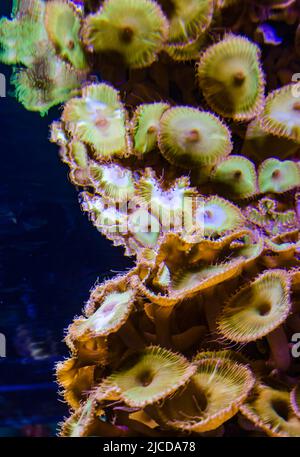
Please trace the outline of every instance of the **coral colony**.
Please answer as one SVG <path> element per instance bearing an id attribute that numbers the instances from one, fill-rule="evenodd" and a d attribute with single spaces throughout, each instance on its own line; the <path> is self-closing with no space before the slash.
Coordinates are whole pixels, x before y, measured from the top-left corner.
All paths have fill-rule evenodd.
<path id="1" fill-rule="evenodd" d="M 94 287 L 81 315 L 69 327 L 65 338 L 71 357 L 57 365 L 57 378 L 64 399 L 70 407 L 70 416 L 60 427 L 61 436 L 184 436 L 188 434 L 204 436 L 300 436 L 300 358 L 293 357 L 292 342 L 300 328 L 300 165 L 299 161 L 300 127 L 300 2 L 296 0 L 51 0 L 15 0 L 11 19 L 2 18 L 0 24 L 1 61 L 14 66 L 12 81 L 17 99 L 28 109 L 45 115 L 52 106 L 62 104 L 61 118 L 51 124 L 50 141 L 58 144 L 62 161 L 69 166 L 69 179 L 79 189 L 82 208 L 98 230 L 116 245 L 122 245 L 135 262 L 131 270 Z"/>

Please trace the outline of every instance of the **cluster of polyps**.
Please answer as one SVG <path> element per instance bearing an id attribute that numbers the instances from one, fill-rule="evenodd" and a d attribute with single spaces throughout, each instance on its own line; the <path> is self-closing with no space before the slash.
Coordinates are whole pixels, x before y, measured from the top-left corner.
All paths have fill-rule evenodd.
<path id="1" fill-rule="evenodd" d="M 81 190 L 82 207 L 98 230 L 137 259 L 131 271 L 94 287 L 83 312 L 69 327 L 65 338 L 72 356 L 57 366 L 57 378 L 72 413 L 60 429 L 63 436 L 112 436 L 208 434 L 216 435 L 240 433 L 242 429 L 251 435 L 300 436 L 299 360 L 292 357 L 290 343 L 300 328 L 300 229 L 299 168 L 300 108 L 295 85 L 287 84 L 286 75 L 298 70 L 299 38 L 299 12 L 295 1 L 177 0 L 107 0 L 103 1 L 33 0 L 15 6 L 12 20 L 2 19 L 0 33 L 1 59 L 9 64 L 24 65 L 13 77 L 19 100 L 29 109 L 44 113 L 53 105 L 65 102 L 61 118 L 51 125 L 51 141 L 59 145 L 61 158 L 70 167 L 70 181 Z M 282 41 L 271 24 L 279 22 L 296 35 L 288 57 L 279 58 Z M 265 62 L 255 41 L 276 49 Z M 90 74 L 108 74 L 109 84 L 91 79 L 81 83 Z M 270 58 L 277 72 L 275 76 L 270 70 Z M 191 61 L 198 63 L 194 71 Z"/>

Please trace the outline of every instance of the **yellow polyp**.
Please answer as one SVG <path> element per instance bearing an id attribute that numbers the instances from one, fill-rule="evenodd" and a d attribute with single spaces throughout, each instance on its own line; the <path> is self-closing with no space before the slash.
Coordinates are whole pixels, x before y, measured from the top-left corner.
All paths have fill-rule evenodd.
<path id="1" fill-rule="evenodd" d="M 203 34 L 208 28 L 212 20 L 214 5 L 213 0 L 190 0 L 188 3 L 183 0 L 173 0 L 172 3 L 173 8 L 171 13 L 169 16 L 170 28 L 169 33 L 168 42 L 172 44 L 179 44 L 186 43 L 190 40 L 195 40 L 198 36 Z"/>
<path id="2" fill-rule="evenodd" d="M 171 398 L 166 400 L 161 406 L 157 406 L 156 411 L 160 423 L 173 429 L 197 433 L 201 433 L 216 429 L 222 424 L 235 415 L 251 389 L 254 383 L 254 379 L 249 369 L 233 360 L 216 358 L 212 356 L 196 360 L 197 370 L 187 385 L 181 389 Z"/>
<path id="3" fill-rule="evenodd" d="M 127 139 L 126 137 L 125 114 L 123 106 L 119 99 L 119 95 L 117 91 L 107 84 L 92 84 L 83 88 L 81 97 L 72 99 L 65 105 L 62 118 L 65 123 L 66 129 L 70 135 L 76 137 L 93 148 L 97 158 L 102 159 L 108 158 L 114 155 L 121 155 L 123 156 L 127 154 Z"/>
<path id="4" fill-rule="evenodd" d="M 264 95 L 264 79 L 260 62 L 260 53 L 258 48 L 247 39 L 241 36 L 228 35 L 221 41 L 208 48 L 200 58 L 197 70 L 197 75 L 201 89 L 209 105 L 219 114 L 225 117 L 229 117 L 239 121 L 245 121 L 250 120 L 259 114 L 263 107 Z"/>
<path id="5" fill-rule="evenodd" d="M 168 33 L 168 23 L 158 4 L 151 0 L 106 0 L 103 4 L 99 11 L 86 17 L 84 22 L 82 34 L 85 44 L 97 52 L 118 52 L 127 66 L 134 68 L 140 68 L 148 66 L 157 59 L 157 55 L 162 48 Z"/>
<path id="6" fill-rule="evenodd" d="M 119 391 L 120 396 L 127 405 L 135 407 L 143 407 L 147 405 L 152 404 L 166 397 L 174 392 L 181 386 L 186 384 L 195 371 L 195 366 L 189 363 L 184 357 L 156 346 L 150 346 L 143 351 L 135 354 L 127 359 L 116 373 L 111 374 L 107 381 Z"/>
<path id="7" fill-rule="evenodd" d="M 247 285 L 230 298 L 228 302 L 225 306 L 219 318 L 219 331 L 230 340 L 243 343 L 244 342 L 254 341 L 270 333 L 280 325 L 285 320 L 291 309 L 290 292 L 290 281 L 289 277 L 284 270 L 271 270 L 264 273 L 260 276 L 251 284 Z"/>
<path id="8" fill-rule="evenodd" d="M 164 157 L 173 165 L 191 169 L 200 166 L 213 165 L 223 158 L 230 154 L 232 147 L 230 133 L 226 126 L 215 116 L 210 113 L 189 107 L 176 107 L 168 110 L 164 113 L 161 119 L 158 140 L 159 147 Z"/>
<path id="9" fill-rule="evenodd" d="M 166 44 L 164 49 L 167 54 L 174 60 L 179 62 L 197 60 L 206 40 L 206 34 L 200 34 L 196 39 L 190 40 L 186 43 L 182 44 L 174 43 L 176 44 L 170 43 Z"/>
<path id="10" fill-rule="evenodd" d="M 270 93 L 266 99 L 265 107 L 260 118 L 260 124 L 262 128 L 266 133 L 270 133 L 276 136 L 286 138 L 294 141 L 298 143 L 300 142 L 300 134 L 299 130 L 300 126 L 300 113 L 298 107 L 298 103 L 294 93 L 295 85 L 289 84 L 278 89 Z"/>
<path id="11" fill-rule="evenodd" d="M 138 154 L 143 156 L 145 154 L 152 151 L 157 145 L 157 138 L 159 127 L 159 123 L 162 115 L 170 106 L 166 103 L 154 103 L 152 104 L 143 104 L 138 107 L 135 112 L 132 121 L 132 132 L 134 139 L 134 149 Z"/>
<path id="12" fill-rule="evenodd" d="M 285 389 L 279 389 L 273 388 L 267 385 L 257 384 L 249 398 L 241 408 L 242 415 L 244 415 L 259 428 L 265 431 L 269 436 L 278 437 L 300 437 L 300 421 L 291 408 L 289 392 Z"/>

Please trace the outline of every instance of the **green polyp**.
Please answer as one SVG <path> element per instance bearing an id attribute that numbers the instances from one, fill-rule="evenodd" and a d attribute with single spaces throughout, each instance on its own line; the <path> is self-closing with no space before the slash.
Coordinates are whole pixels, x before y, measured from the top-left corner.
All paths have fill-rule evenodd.
<path id="1" fill-rule="evenodd" d="M 299 165 L 292 161 L 281 161 L 273 158 L 267 160 L 263 162 L 259 170 L 258 182 L 259 184 L 259 191 L 262 193 L 272 192 L 275 193 L 282 193 L 290 190 L 299 186 L 300 184 L 300 172 Z"/>
<path id="2" fill-rule="evenodd" d="M 213 236 L 225 234 L 238 228 L 243 223 L 244 219 L 239 209 L 228 201 L 219 197 L 210 197 L 196 209 L 196 224 L 203 228 L 204 234 L 206 236 Z"/>
<path id="3" fill-rule="evenodd" d="M 205 97 L 210 106 L 219 114 L 225 117 L 229 117 L 239 121 L 244 121 L 253 119 L 261 110 L 263 106 L 264 94 L 264 80 L 259 59 L 260 55 L 258 47 L 247 39 L 241 36 L 228 35 L 221 41 L 209 47 L 201 58 L 198 67 L 198 73 L 199 83 Z"/>
<path id="4" fill-rule="evenodd" d="M 71 67 L 64 62 L 60 60 L 53 54 L 51 49 L 47 49 L 44 55 L 38 58 L 33 62 L 29 68 L 24 69 L 16 69 L 13 73 L 11 80 L 11 84 L 15 86 L 15 93 L 16 97 L 24 106 L 28 111 L 38 111 L 42 116 L 46 115 L 50 108 L 58 104 L 63 103 L 73 96 L 79 89 L 81 78 L 75 71 L 72 71 Z"/>
<path id="5" fill-rule="evenodd" d="M 213 182 L 223 190 L 225 195 L 229 195 L 233 198 L 247 198 L 254 195 L 256 192 L 257 185 L 256 180 L 256 171 L 253 163 L 249 160 L 241 156 L 231 156 L 217 165 L 213 174 Z"/>
<path id="6" fill-rule="evenodd" d="M 158 140 L 160 149 L 163 155 L 171 164 L 186 168 L 192 168 L 216 164 L 221 159 L 230 154 L 232 147 L 230 133 L 226 126 L 215 116 L 208 112 L 204 112 L 194 108 L 186 107 L 177 107 L 167 110 L 163 115 L 160 122 L 160 128 Z"/>
<path id="7" fill-rule="evenodd" d="M 162 115 L 169 107 L 169 105 L 165 103 L 154 103 L 152 104 L 144 104 L 139 106 L 136 111 L 133 118 L 132 122 L 133 126 L 134 144 L 134 148 L 138 153 L 142 155 L 147 153 L 153 150 L 157 145 L 157 138 L 159 127 L 160 119 Z"/>
<path id="8" fill-rule="evenodd" d="M 168 39 L 169 43 L 174 44 L 184 44 L 199 37 L 209 26 L 211 22 L 213 14 L 214 2 L 211 0 L 191 0 L 187 2 L 184 0 L 173 0 L 173 13 L 171 14 L 169 19 L 170 23 L 170 27 Z"/>
<path id="9" fill-rule="evenodd" d="M 71 99 L 65 106 L 62 118 L 66 123 L 66 128 L 70 134 L 75 136 L 92 147 L 95 155 L 97 159 L 108 158 L 116 154 L 125 155 L 127 146 L 126 141 L 125 113 L 123 106 L 120 102 L 118 92 L 109 85 L 103 83 L 101 84 L 92 84 L 83 88 L 81 97 Z"/>
<path id="10" fill-rule="evenodd" d="M 263 430 L 268 436 L 285 438 L 283 437 L 299 437 L 300 433 L 300 422 L 292 410 L 290 400 L 290 395 L 286 387 L 280 384 L 274 388 L 271 381 L 270 386 L 267 384 L 261 384 L 258 382 L 255 386 L 251 394 L 244 404 L 241 407 L 241 412 L 253 423 L 255 427 Z"/>
<path id="11" fill-rule="evenodd" d="M 14 19 L 19 19 L 24 17 L 29 18 L 33 21 L 35 21 L 39 19 L 44 11 L 45 4 L 45 0 L 31 0 L 27 1 L 21 0 L 12 0 L 12 10 L 11 17 Z"/>
<path id="12" fill-rule="evenodd" d="M 242 256 L 247 261 L 258 258 L 261 253 L 263 249 L 263 242 L 264 241 L 260 240 L 257 242 L 253 242 L 253 241 L 249 239 L 245 241 L 244 246 L 243 246 L 235 251 L 235 255 L 238 256 Z"/>
<path id="13" fill-rule="evenodd" d="M 78 336 L 83 335 L 88 332 L 94 337 L 104 336 L 112 332 L 116 332 L 119 328 L 127 319 L 133 305 L 133 297 L 134 295 L 133 290 L 129 289 L 124 292 L 113 292 L 108 294 L 95 312 L 86 319 L 82 319 L 82 320 L 77 327 L 75 332 Z"/>
<path id="14" fill-rule="evenodd" d="M 132 213 L 129 217 L 128 225 L 129 229 L 133 236 L 142 246 L 147 247 L 155 247 L 157 243 L 160 233 L 160 225 L 158 220 L 146 210 L 141 208 Z"/>
<path id="15" fill-rule="evenodd" d="M 220 332 L 232 341 L 241 342 L 245 342 L 254 341 L 270 333 L 280 325 L 286 318 L 289 313 L 291 306 L 289 294 L 290 283 L 289 278 L 285 270 L 274 270 L 265 272 L 249 285 L 247 285 L 233 296 L 225 306 L 220 316 L 219 327 Z"/>
<path id="16" fill-rule="evenodd" d="M 43 20 L 44 20 L 44 3 L 36 0 L 32 6 L 31 17 L 29 14 L 25 14 L 20 17 L 17 16 L 11 20 L 4 18 L 0 18 L 0 61 L 1 61 L 7 64 L 17 64 L 19 63 L 28 66 L 32 64 L 36 57 L 40 52 L 40 46 L 49 40 L 48 39 Z"/>
<path id="17" fill-rule="evenodd" d="M 82 70 L 87 68 L 87 64 L 82 45 L 80 41 L 80 31 L 81 23 L 80 18 L 73 7 L 69 4 L 54 0 L 46 4 L 46 9 L 45 22 L 47 31 L 50 39 L 61 57 L 67 60 L 76 68 Z"/>
<path id="18" fill-rule="evenodd" d="M 71 162 L 73 162 L 78 167 L 86 169 L 88 165 L 88 158 L 87 149 L 85 145 L 81 142 L 77 141 L 74 141 L 69 144 L 69 155 Z"/>
<path id="19" fill-rule="evenodd" d="M 117 387 L 126 404 L 133 406 L 145 406 L 166 397 L 168 395 L 177 390 L 177 388 L 186 383 L 194 371 L 194 367 L 183 357 L 159 347 L 152 346 L 147 348 L 142 352 L 136 354 L 128 358 L 122 365 L 118 371 L 109 376 L 108 381 L 113 385 Z"/>
<path id="20" fill-rule="evenodd" d="M 113 164 L 108 165 L 104 164 L 101 165 L 94 163 L 89 167 L 89 174 L 93 184 L 98 192 L 99 192 L 109 199 L 118 202 L 126 201 L 133 197 L 135 189 L 133 176 L 130 170 L 121 167 Z"/>
<path id="21" fill-rule="evenodd" d="M 265 225 L 267 225 L 267 220 L 266 216 L 259 211 L 255 208 L 250 208 L 247 215 L 250 221 L 259 226 L 262 227 Z"/>
<path id="22" fill-rule="evenodd" d="M 205 290 L 207 283 L 207 288 L 213 284 L 218 282 L 219 278 L 225 277 L 226 273 L 232 269 L 230 268 L 235 266 L 229 262 L 226 265 L 226 263 L 218 265 L 210 265 L 204 264 L 200 266 L 181 271 L 177 271 L 173 276 L 172 281 L 172 290 L 178 293 L 187 293 L 194 290 Z"/>
<path id="23" fill-rule="evenodd" d="M 162 48 L 168 32 L 168 23 L 159 5 L 155 2 L 151 0 L 107 0 L 97 13 L 89 15 L 85 19 L 83 27 L 83 40 L 87 46 L 97 52 L 115 52 L 119 53 L 125 64 L 132 68 L 141 68 L 151 65 L 157 58 L 157 54 Z"/>
<path id="24" fill-rule="evenodd" d="M 259 117 L 251 121 L 247 129 L 246 135 L 241 153 L 247 157 L 253 157 L 259 162 L 270 157 L 276 157 L 284 159 L 294 154 L 299 147 L 299 144 L 294 140 L 284 137 L 279 137 L 264 131 L 260 125 Z"/>
<path id="25" fill-rule="evenodd" d="M 196 362 L 197 370 L 187 385 L 177 391 L 173 396 L 168 398 L 162 403 L 156 406 L 156 410 L 159 418 L 170 428 L 180 431 L 184 431 L 197 434 L 210 431 L 215 430 L 228 420 L 235 415 L 237 410 L 253 386 L 254 380 L 250 370 L 246 367 L 230 359 L 220 358 L 218 354 L 211 354 L 203 359 Z"/>
<path id="26" fill-rule="evenodd" d="M 273 235 L 277 235 L 285 232 L 288 230 L 292 230 L 296 223 L 296 215 L 294 210 L 281 211 L 277 209 L 276 201 L 269 198 L 262 198 L 259 202 L 257 208 L 251 206 L 246 210 L 247 218 L 249 221 L 262 228 L 269 234 Z"/>
<path id="27" fill-rule="evenodd" d="M 275 240 L 268 239 L 266 244 L 271 251 L 274 252 L 278 253 L 283 252 L 288 252 L 293 251 L 296 249 L 297 249 L 299 242 L 298 243 L 274 241 Z"/>

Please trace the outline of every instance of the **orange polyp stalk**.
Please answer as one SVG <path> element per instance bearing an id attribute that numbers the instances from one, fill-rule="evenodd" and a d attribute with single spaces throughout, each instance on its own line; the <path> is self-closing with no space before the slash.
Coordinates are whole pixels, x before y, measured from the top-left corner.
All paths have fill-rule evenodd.
<path id="1" fill-rule="evenodd" d="M 128 348 L 136 350 L 141 349 L 145 346 L 145 342 L 141 336 L 139 334 L 130 320 L 128 319 L 124 325 L 120 328 L 118 332 L 122 340 L 128 347 Z"/>
<path id="2" fill-rule="evenodd" d="M 279 327 L 266 336 L 271 352 L 272 360 L 277 368 L 282 371 L 288 371 L 291 361 L 290 351 L 287 337 L 284 329 L 281 325 Z"/>
<path id="3" fill-rule="evenodd" d="M 129 430 L 133 430 L 134 432 L 132 436 L 136 436 L 136 432 L 137 433 L 142 436 L 146 436 L 157 437 L 161 436 L 161 432 L 155 430 L 136 420 L 132 419 L 128 417 L 128 413 L 125 411 L 118 410 L 117 412 L 118 422 L 120 421 L 121 424 L 127 426 Z"/>
<path id="4" fill-rule="evenodd" d="M 209 289 L 205 292 L 204 302 L 204 306 L 205 314 L 207 322 L 209 329 L 212 334 L 217 334 L 217 318 L 221 310 L 222 306 L 220 294 L 218 292 L 220 289 L 220 287 L 216 286 Z M 224 298 L 224 293 L 223 296 Z"/>
<path id="5" fill-rule="evenodd" d="M 156 305 L 154 309 L 154 316 L 157 339 L 158 344 L 168 349 L 172 348 L 171 325 L 171 318 L 172 312 L 174 307 L 172 306 L 165 307 Z"/>

